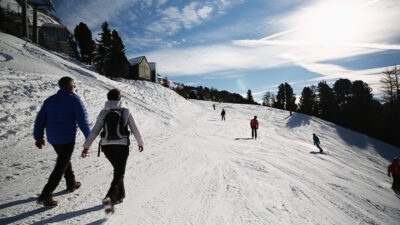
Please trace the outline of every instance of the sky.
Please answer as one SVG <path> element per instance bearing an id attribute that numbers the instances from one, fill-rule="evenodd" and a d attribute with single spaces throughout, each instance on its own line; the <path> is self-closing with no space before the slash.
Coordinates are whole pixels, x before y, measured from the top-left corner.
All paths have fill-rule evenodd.
<path id="1" fill-rule="evenodd" d="M 222 90 L 245 94 L 250 88 L 256 100 L 260 100 L 266 91 L 277 92 L 277 88 L 280 83 L 287 82 L 292 85 L 295 92 L 299 97 L 304 86 L 317 85 L 322 79 L 332 85 L 336 79 L 343 78 L 366 81 L 377 96 L 381 92 L 379 81 L 383 72 L 400 64 L 400 0 L 394 0 L 207 0 L 198 1 L 182 0 L 67 0 L 53 0 L 59 17 L 71 31 L 80 22 L 86 23 L 96 38 L 104 21 L 108 22 L 111 28 L 118 31 L 124 42 L 128 59 L 144 55 L 150 61 L 157 62 L 159 73 L 170 80 L 188 85 L 212 87 Z"/>

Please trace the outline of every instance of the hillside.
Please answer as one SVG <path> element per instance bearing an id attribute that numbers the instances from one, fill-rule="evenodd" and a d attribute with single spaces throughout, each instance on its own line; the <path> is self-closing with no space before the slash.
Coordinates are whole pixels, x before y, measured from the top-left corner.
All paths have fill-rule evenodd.
<path id="1" fill-rule="evenodd" d="M 142 81 L 112 81 L 67 58 L 62 58 L 41 48 L 0 32 L 0 88 L 1 92 L 0 115 L 0 224 L 46 224 L 50 223 L 71 224 L 304 224 L 397 224 L 400 219 L 400 199 L 390 188 L 391 180 L 386 174 L 386 167 L 393 156 L 400 155 L 400 150 L 390 145 L 313 117 L 295 113 L 291 118 L 286 111 L 253 105 L 217 104 L 217 111 L 212 110 L 213 102 L 197 101 L 187 101 L 174 92 L 159 85 Z M 60 205 L 47 211 L 36 204 L 36 198 L 46 181 L 53 167 L 56 155 L 53 149 L 47 145 L 41 150 L 35 148 L 32 136 L 33 124 L 37 112 L 45 98 L 57 91 L 57 80 L 63 76 L 71 76 L 76 80 L 77 92 L 87 108 L 92 125 L 103 106 L 108 89 L 116 87 L 122 90 L 124 103 L 131 109 L 145 142 L 144 151 L 140 154 L 136 149 L 136 142 L 132 143 L 125 176 L 126 196 L 124 203 L 117 205 L 115 214 L 107 218 L 102 209 L 101 200 L 106 193 L 112 178 L 112 168 L 104 156 L 97 158 L 97 144 L 93 145 L 87 159 L 79 158 L 84 137 L 79 133 L 72 163 L 77 179 L 82 182 L 82 188 L 72 194 L 64 193 L 65 183 L 63 180 L 54 194 Z M 258 116 L 260 124 L 258 141 L 250 140 L 249 121 L 254 115 Z M 326 154 L 315 154 L 317 148 L 311 144 L 313 131 L 318 134 Z M 220 121 L 219 114 L 222 107 L 227 111 L 226 122 Z"/>

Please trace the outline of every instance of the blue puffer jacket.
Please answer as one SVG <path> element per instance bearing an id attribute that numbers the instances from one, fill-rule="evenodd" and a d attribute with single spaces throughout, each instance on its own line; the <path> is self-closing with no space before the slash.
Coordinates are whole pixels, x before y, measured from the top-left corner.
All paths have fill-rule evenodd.
<path id="1" fill-rule="evenodd" d="M 44 128 L 46 128 L 47 139 L 50 144 L 65 144 L 75 142 L 77 128 L 77 124 L 86 138 L 90 133 L 90 127 L 88 121 L 87 112 L 79 96 L 68 90 L 59 90 L 56 94 L 46 99 L 36 118 L 34 126 L 34 134 L 35 141 L 44 137 Z"/>

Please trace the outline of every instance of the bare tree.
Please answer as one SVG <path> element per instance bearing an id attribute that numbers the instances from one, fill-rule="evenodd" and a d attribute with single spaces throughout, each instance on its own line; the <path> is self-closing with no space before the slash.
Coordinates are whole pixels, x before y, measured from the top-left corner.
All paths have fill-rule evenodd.
<path id="1" fill-rule="evenodd" d="M 400 85 L 399 83 L 400 77 L 399 69 L 398 71 L 396 66 L 391 70 L 387 70 L 383 72 L 384 76 L 380 81 L 383 85 L 382 89 L 385 94 L 384 99 L 388 102 L 394 103 L 395 102 L 400 103 Z"/>

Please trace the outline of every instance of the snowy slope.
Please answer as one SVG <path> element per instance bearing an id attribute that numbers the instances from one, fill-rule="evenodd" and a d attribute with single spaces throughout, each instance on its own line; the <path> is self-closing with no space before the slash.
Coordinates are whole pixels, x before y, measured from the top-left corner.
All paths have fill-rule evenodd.
<path id="1" fill-rule="evenodd" d="M 217 104 L 217 111 L 212 110 L 212 102 L 187 101 L 171 91 L 153 83 L 139 81 L 119 82 L 109 80 L 77 64 L 67 58 L 63 58 L 14 37 L 0 33 L 0 178 L 0 224 L 49 224 L 228 224 L 400 224 L 400 200 L 390 188 L 391 180 L 385 173 L 389 158 L 400 154 L 400 150 L 384 143 L 319 119 L 299 114 L 289 117 L 287 112 L 259 106 L 230 104 Z M 41 150 L 35 148 L 32 136 L 33 122 L 43 100 L 57 91 L 57 79 L 67 75 L 73 77 L 77 83 L 77 91 L 86 105 L 92 124 L 103 106 L 108 88 L 117 87 L 123 91 L 124 101 L 132 111 L 145 143 L 145 150 L 140 154 L 133 143 L 128 161 L 125 179 L 127 194 L 124 203 L 116 206 L 116 212 L 113 216 L 106 218 L 100 204 L 112 180 L 112 168 L 104 156 L 97 158 L 97 145 L 94 144 L 87 159 L 79 158 L 84 137 L 79 134 L 72 162 L 77 179 L 82 181 L 82 188 L 72 194 L 66 194 L 64 180 L 54 194 L 59 202 L 59 207 L 46 210 L 35 204 L 36 195 L 40 192 L 50 173 L 55 161 L 55 154 L 50 145 Z M 258 114 L 260 125 L 258 141 L 248 140 L 250 135 L 249 120 Z M 317 133 L 327 154 L 312 154 L 318 150 L 312 144 L 312 132 Z M 227 120 L 223 123 L 218 116 L 222 107 L 227 111 Z"/>

